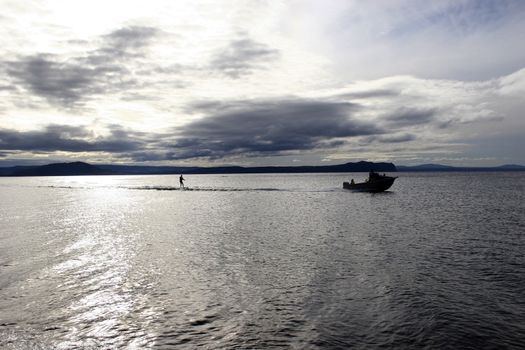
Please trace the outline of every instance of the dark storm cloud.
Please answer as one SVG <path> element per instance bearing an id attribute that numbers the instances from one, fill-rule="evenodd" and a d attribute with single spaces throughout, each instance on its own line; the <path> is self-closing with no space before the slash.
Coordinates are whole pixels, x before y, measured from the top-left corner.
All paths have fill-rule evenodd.
<path id="1" fill-rule="evenodd" d="M 439 110 L 432 108 L 427 109 L 407 108 L 401 108 L 389 114 L 384 118 L 389 125 L 397 127 L 411 126 L 415 125 L 431 123 L 435 118 Z"/>
<path id="2" fill-rule="evenodd" d="M 76 152 L 108 152 L 112 153 L 127 152 L 141 149 L 147 142 L 147 138 L 145 134 L 138 132 L 133 132 L 125 130 L 117 126 L 110 126 L 108 136 L 96 136 L 86 128 L 81 126 L 49 125 L 42 130 L 32 131 L 19 131 L 7 129 L 0 129 L 0 151 L 10 151 L 55 152 L 55 151 Z"/>
<path id="3" fill-rule="evenodd" d="M 220 158 L 233 155 L 277 155 L 287 152 L 336 147 L 342 143 L 344 138 L 382 133 L 381 129 L 372 124 L 358 121 L 352 118 L 352 113 L 359 109 L 358 105 L 348 103 L 295 99 L 272 101 L 242 101 L 227 103 L 204 103 L 193 105 L 194 110 L 206 113 L 207 117 L 190 123 L 177 131 L 177 139 L 172 143 L 173 151 L 172 159 L 196 158 L 194 157 Z"/>
<path id="4" fill-rule="evenodd" d="M 81 55 L 66 58 L 49 54 L 37 54 L 16 59 L 4 63 L 5 70 L 15 86 L 19 85 L 53 104 L 69 108 L 75 107 L 93 96 L 123 90 L 138 85 L 137 81 L 133 76 L 127 66 L 130 60 L 142 57 L 145 48 L 158 33 L 156 29 L 148 27 L 127 27 L 115 31 L 103 37 L 99 48 L 86 52 Z"/>
<path id="5" fill-rule="evenodd" d="M 257 42 L 245 37 L 232 41 L 229 46 L 217 54 L 212 60 L 210 65 L 212 70 L 216 70 L 232 78 L 239 78 L 243 76 L 251 74 L 254 70 L 265 68 L 266 64 L 278 58 L 279 54 L 279 50 L 273 49 L 262 43 Z"/>

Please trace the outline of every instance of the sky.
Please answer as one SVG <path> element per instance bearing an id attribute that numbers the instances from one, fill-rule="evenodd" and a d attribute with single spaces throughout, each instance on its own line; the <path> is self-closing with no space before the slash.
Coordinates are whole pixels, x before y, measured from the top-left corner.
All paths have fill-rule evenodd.
<path id="1" fill-rule="evenodd" d="M 335 0 L 205 0 L 149 1 L 0 0 L 0 166 L 76 161 L 107 164 L 176 165 L 328 165 L 363 160 L 392 162 L 398 165 L 434 163 L 471 166 L 491 166 L 505 164 L 525 164 L 525 2 L 520 0 L 373 0 L 369 1 Z"/>

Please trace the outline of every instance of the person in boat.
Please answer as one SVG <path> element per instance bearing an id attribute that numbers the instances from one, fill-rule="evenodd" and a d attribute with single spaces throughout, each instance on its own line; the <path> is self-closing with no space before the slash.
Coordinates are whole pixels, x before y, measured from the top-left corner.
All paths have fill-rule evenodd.
<path id="1" fill-rule="evenodd" d="M 354 179 L 351 179 L 351 180 L 350 184 L 353 185 L 355 184 Z"/>
<path id="2" fill-rule="evenodd" d="M 179 178 L 180 188 L 184 188 L 184 184 L 183 181 L 185 180 L 182 175 L 182 173 Z"/>

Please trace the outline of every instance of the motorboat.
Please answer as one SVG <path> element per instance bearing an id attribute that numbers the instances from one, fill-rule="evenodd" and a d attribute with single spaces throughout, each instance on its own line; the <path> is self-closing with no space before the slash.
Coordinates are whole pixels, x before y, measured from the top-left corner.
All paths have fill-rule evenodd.
<path id="1" fill-rule="evenodd" d="M 388 189 L 392 186 L 394 182 L 397 177 L 393 177 L 379 174 L 370 170 L 369 177 L 365 182 L 359 183 L 355 183 L 353 178 L 351 182 L 343 182 L 343 188 L 349 190 L 367 192 L 380 192 L 384 191 Z"/>

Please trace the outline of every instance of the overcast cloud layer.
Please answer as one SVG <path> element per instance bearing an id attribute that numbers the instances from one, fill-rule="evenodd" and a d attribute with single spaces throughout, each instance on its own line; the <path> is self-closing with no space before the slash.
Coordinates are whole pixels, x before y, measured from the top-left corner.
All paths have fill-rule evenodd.
<path id="1" fill-rule="evenodd" d="M 525 4 L 520 0 L 479 1 L 467 0 L 427 2 L 413 0 L 264 2 L 260 1 L 153 1 L 143 2 L 113 1 L 0 1 L 1 46 L 0 51 L 0 166 L 70 160 L 109 163 L 187 164 L 200 165 L 222 164 L 263 165 L 339 163 L 364 159 L 406 164 L 431 163 L 474 165 L 525 164 L 524 142 L 525 78 Z"/>

